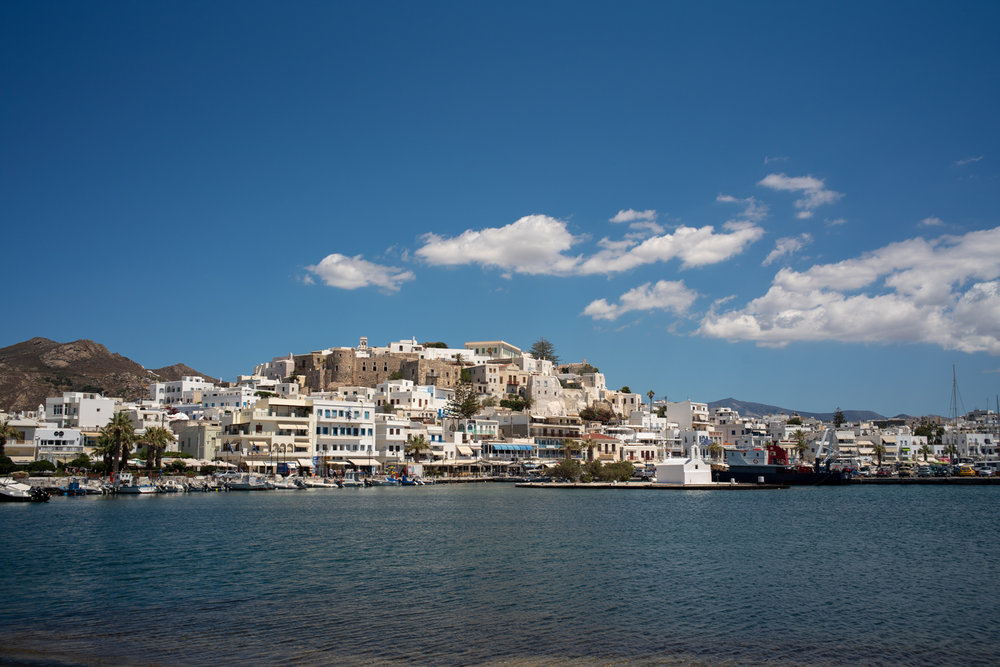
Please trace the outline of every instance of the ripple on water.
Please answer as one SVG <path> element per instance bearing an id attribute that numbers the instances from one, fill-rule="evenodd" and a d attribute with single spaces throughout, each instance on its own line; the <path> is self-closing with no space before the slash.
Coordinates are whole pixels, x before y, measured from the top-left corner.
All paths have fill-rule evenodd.
<path id="1" fill-rule="evenodd" d="M 998 603 L 996 549 L 1000 539 L 994 487 L 796 489 L 778 493 L 551 492 L 485 485 L 250 494 L 198 494 L 135 498 L 61 498 L 35 508 L 0 508 L 3 608 L 0 612 L 0 655 L 53 662 L 166 664 L 261 662 L 297 664 L 618 664 L 809 664 L 928 665 L 936 663 L 993 664 Z"/>

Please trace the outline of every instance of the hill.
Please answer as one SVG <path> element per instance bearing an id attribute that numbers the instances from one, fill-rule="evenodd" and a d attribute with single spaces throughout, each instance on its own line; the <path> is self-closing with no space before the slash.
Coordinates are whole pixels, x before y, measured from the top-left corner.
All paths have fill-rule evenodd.
<path id="1" fill-rule="evenodd" d="M 105 346 L 90 340 L 79 340 L 68 343 L 60 343 L 44 338 L 34 338 L 0 349 L 0 410 L 16 411 L 36 409 L 48 396 L 56 396 L 66 391 L 96 392 L 108 396 L 119 396 L 129 400 L 148 398 L 148 382 L 177 380 L 186 375 L 200 375 L 211 381 L 209 377 L 183 364 L 176 364 L 158 369 L 147 369 L 138 363 L 119 354 L 111 353 Z"/>
<path id="2" fill-rule="evenodd" d="M 728 398 L 708 403 L 710 409 L 718 407 L 728 407 L 736 411 L 742 416 L 753 416 L 758 417 L 770 414 L 786 414 L 790 415 L 797 414 L 803 417 L 819 419 L 825 421 L 832 421 L 834 412 L 820 413 L 789 409 L 771 405 L 739 400 L 732 398 Z M 848 422 L 875 420 L 885 419 L 885 417 L 876 412 L 864 410 L 842 410 L 845 418 Z"/>

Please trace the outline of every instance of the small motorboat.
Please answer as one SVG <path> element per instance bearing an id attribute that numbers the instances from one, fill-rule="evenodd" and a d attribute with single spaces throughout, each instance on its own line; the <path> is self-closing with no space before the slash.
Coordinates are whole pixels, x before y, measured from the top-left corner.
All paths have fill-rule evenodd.
<path id="1" fill-rule="evenodd" d="M 32 486 L 22 482 L 17 481 L 11 478 L 0 478 L 0 502 L 47 502 L 50 498 L 49 492 L 42 488 L 37 486 Z"/>

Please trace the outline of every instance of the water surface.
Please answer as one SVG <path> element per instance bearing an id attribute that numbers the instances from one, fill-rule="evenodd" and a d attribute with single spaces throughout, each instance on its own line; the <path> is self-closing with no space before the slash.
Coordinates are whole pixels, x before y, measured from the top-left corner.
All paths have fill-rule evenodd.
<path id="1" fill-rule="evenodd" d="M 997 559 L 1000 553 L 997 487 L 920 486 L 789 489 L 775 492 L 553 491 L 484 484 L 470 485 L 118 497 L 57 498 L 44 505 L 0 505 L 0 594 L 0 661 L 92 664 L 325 663 L 518 664 L 621 663 L 674 664 L 996 664 L 1000 592 Z"/>

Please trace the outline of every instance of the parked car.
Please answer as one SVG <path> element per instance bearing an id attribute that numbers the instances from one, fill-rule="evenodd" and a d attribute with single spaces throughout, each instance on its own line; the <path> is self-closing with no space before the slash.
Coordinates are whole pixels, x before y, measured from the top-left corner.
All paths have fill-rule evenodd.
<path id="1" fill-rule="evenodd" d="M 948 468 L 944 466 L 939 466 L 934 468 L 933 473 L 935 477 L 948 477 L 950 473 Z"/>
<path id="2" fill-rule="evenodd" d="M 861 466 L 857 472 L 858 475 L 864 477 L 870 477 L 874 475 L 873 469 L 869 466 Z"/>
<path id="3" fill-rule="evenodd" d="M 963 477 L 970 476 L 976 476 L 976 472 L 974 468 L 970 465 L 959 465 L 956 474 Z"/>
<path id="4" fill-rule="evenodd" d="M 905 467 L 901 467 L 898 471 L 898 477 L 902 478 L 905 477 L 910 477 L 911 473 L 910 469 Z"/>
<path id="5" fill-rule="evenodd" d="M 975 469 L 976 475 L 984 477 L 990 477 L 994 475 L 993 469 L 988 467 L 981 467 Z"/>
<path id="6" fill-rule="evenodd" d="M 917 473 L 917 477 L 931 477 L 933 472 L 930 466 L 923 465 L 918 468 Z"/>
<path id="7" fill-rule="evenodd" d="M 891 471 L 887 468 L 878 468 L 875 474 L 876 477 L 891 477 Z"/>

